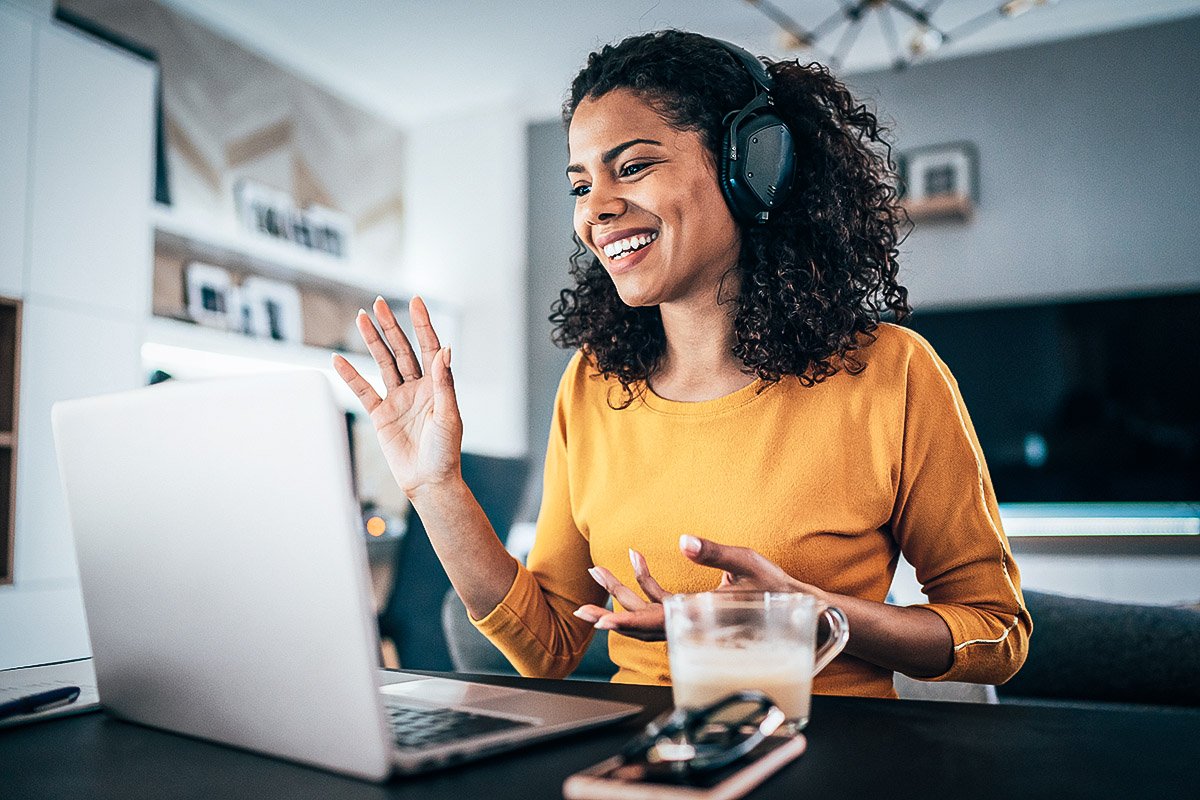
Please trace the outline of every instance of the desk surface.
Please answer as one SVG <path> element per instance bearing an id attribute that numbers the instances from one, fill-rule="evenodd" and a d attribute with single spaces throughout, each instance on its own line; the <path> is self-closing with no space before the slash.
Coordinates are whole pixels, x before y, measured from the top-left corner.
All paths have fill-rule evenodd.
<path id="1" fill-rule="evenodd" d="M 815 697 L 807 753 L 752 794 L 751 798 L 871 799 L 966 797 L 980 799 L 1192 797 L 1200 783 L 1200 710 L 987 705 L 822 697 Z M 647 706 L 647 713 L 621 725 L 557 740 L 430 775 L 401 779 L 379 786 L 91 714 L 0 731 L 0 795 L 4 798 L 169 798 L 176 797 L 401 798 L 487 800 L 559 798 L 564 777 L 612 754 L 646 722 L 670 704 L 669 688 L 489 677 L 488 682 L 636 702 Z"/>

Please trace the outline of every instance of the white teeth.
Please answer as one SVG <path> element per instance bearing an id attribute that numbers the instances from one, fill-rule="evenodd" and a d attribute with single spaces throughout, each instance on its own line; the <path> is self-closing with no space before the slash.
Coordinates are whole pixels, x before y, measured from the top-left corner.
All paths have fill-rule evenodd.
<path id="1" fill-rule="evenodd" d="M 654 241 L 658 238 L 658 232 L 636 235 L 606 245 L 603 249 L 604 253 L 611 259 L 615 260 L 621 258 Z"/>

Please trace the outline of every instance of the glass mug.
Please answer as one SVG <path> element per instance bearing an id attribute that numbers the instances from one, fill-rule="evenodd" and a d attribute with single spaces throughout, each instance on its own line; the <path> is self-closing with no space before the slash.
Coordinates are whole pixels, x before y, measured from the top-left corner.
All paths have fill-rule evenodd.
<path id="1" fill-rule="evenodd" d="M 824 605 L 812 595 L 801 593 L 747 591 L 733 590 L 668 596 L 664 601 L 668 651 L 675 706 L 690 709 L 702 707 L 735 692 L 754 689 L 766 693 L 784 713 L 791 728 L 797 731 L 805 727 L 810 717 L 812 678 L 846 647 L 850 630 L 844 614 L 837 608 Z M 816 648 L 818 620 L 825 618 L 829 624 L 829 637 L 825 643 Z"/>

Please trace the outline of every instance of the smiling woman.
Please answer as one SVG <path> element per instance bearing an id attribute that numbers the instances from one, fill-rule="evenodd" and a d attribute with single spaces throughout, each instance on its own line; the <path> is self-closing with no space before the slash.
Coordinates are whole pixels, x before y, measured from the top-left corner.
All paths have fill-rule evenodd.
<path id="1" fill-rule="evenodd" d="M 925 340 L 880 318 L 907 315 L 906 291 L 896 280 L 897 229 L 902 221 L 877 120 L 819 65 L 765 64 L 731 45 L 694 34 L 668 31 L 628 39 L 591 55 L 565 106 L 570 156 L 566 172 L 575 201 L 574 287 L 563 290 L 552 317 L 558 343 L 577 350 L 560 382 L 548 446 L 536 540 L 526 568 L 507 555 L 460 476 L 461 430 L 449 361 L 418 300 L 411 311 L 422 353 L 419 360 L 382 300 L 357 322 L 388 387 L 382 398 L 343 360 L 336 367 L 368 409 L 394 474 L 408 494 L 472 619 L 524 675 L 563 676 L 575 669 L 595 629 L 607 629 L 618 681 L 669 683 L 661 601 L 668 594 L 731 588 L 806 592 L 846 613 L 851 634 L 844 653 L 815 679 L 816 692 L 893 696 L 892 671 L 926 678 L 1002 683 L 1022 664 L 1031 626 L 982 455 L 954 380 Z M 884 602 L 900 552 L 915 566 L 930 603 L 902 608 Z"/>

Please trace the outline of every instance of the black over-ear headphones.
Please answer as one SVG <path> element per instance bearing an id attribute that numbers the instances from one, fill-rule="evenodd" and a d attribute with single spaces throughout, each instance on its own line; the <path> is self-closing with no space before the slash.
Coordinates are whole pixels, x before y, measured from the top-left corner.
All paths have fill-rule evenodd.
<path id="1" fill-rule="evenodd" d="M 735 218 L 744 224 L 762 224 L 767 222 L 771 211 L 781 206 L 790 195 L 795 174 L 795 140 L 786 122 L 774 112 L 771 94 L 774 82 L 762 62 L 745 50 L 729 42 L 713 39 L 737 59 L 753 80 L 757 89 L 755 97 L 741 109 L 730 112 L 724 119 L 725 131 L 718 167 L 720 187 Z"/>

